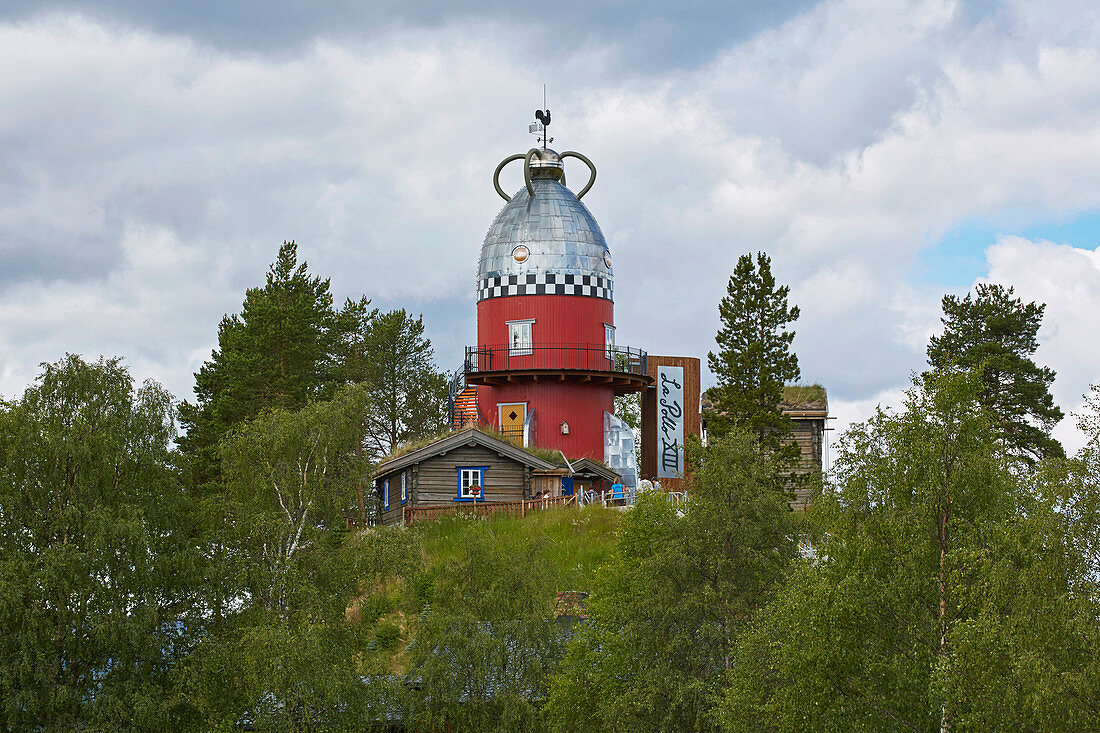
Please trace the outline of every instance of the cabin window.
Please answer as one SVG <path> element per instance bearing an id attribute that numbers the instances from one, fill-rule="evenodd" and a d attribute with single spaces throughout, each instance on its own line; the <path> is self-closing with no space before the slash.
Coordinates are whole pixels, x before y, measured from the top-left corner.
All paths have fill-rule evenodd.
<path id="1" fill-rule="evenodd" d="M 507 321 L 509 336 L 509 356 L 519 356 L 531 354 L 533 349 L 532 332 L 532 327 L 534 319 Z"/>
<path id="2" fill-rule="evenodd" d="M 605 341 L 608 359 L 614 361 L 615 339 L 615 327 L 605 323 Z"/>
<path id="3" fill-rule="evenodd" d="M 485 497 L 484 484 L 484 476 L 487 467 L 459 467 L 458 472 L 458 492 L 456 501 L 484 501 Z"/>
<path id="4" fill-rule="evenodd" d="M 389 497 L 390 497 L 389 490 L 389 478 L 383 479 L 383 508 L 388 509 L 390 504 Z"/>
<path id="5" fill-rule="evenodd" d="M 407 471 L 401 473 L 400 478 L 400 500 L 401 504 L 405 504 L 407 500 Z"/>

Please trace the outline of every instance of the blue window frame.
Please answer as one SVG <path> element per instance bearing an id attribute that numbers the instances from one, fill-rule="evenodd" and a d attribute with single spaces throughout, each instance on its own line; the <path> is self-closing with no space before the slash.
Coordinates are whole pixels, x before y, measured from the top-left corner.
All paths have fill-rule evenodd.
<path id="1" fill-rule="evenodd" d="M 485 501 L 484 477 L 487 467 L 467 467 L 457 467 L 458 478 L 457 495 L 455 501 Z"/>
<path id="2" fill-rule="evenodd" d="M 400 502 L 403 506 L 407 501 L 407 471 L 403 471 L 400 476 Z"/>
<path id="3" fill-rule="evenodd" d="M 383 508 L 388 510 L 390 502 L 389 499 L 390 496 L 389 491 L 389 478 L 385 478 L 383 481 Z"/>

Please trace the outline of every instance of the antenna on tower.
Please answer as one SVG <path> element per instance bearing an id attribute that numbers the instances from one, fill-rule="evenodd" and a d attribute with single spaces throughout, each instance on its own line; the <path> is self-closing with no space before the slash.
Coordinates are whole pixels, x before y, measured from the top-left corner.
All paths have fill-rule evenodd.
<path id="1" fill-rule="evenodd" d="M 535 110 L 535 117 L 537 121 L 529 126 L 529 132 L 537 136 L 537 142 L 541 143 L 544 150 L 546 149 L 548 143 L 552 143 L 554 138 L 548 138 L 548 127 L 551 121 L 551 115 L 546 103 L 546 86 L 544 83 L 544 93 L 543 108 Z"/>

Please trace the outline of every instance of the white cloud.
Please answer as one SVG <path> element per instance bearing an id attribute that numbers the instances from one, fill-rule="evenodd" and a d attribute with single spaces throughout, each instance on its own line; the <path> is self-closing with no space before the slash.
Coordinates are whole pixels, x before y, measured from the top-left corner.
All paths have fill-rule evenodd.
<path id="1" fill-rule="evenodd" d="M 1039 333 L 1041 345 L 1036 354 L 1036 362 L 1054 368 L 1058 374 L 1051 392 L 1068 416 L 1055 430 L 1055 436 L 1073 453 L 1085 443 L 1069 413 L 1082 409 L 1084 394 L 1092 384 L 1100 382 L 1100 296 L 1100 251 L 1079 248 L 1047 241 L 1032 241 L 1016 236 L 1001 237 L 987 252 L 990 268 L 988 280 L 1014 287 L 1018 296 L 1027 301 L 1045 303 L 1044 324 Z"/>
<path id="2" fill-rule="evenodd" d="M 718 301 L 738 254 L 763 248 L 802 309 L 796 344 L 805 376 L 829 387 L 835 413 L 860 418 L 923 366 L 926 337 L 937 327 L 940 287 L 915 274 L 914 258 L 947 230 L 976 219 L 1009 234 L 1026 223 L 1100 209 L 1100 94 L 1100 19 L 1067 6 L 1004 5 L 976 21 L 962 4 L 941 0 L 835 0 L 731 46 L 697 69 L 661 72 L 630 69 L 621 48 L 596 41 L 545 57 L 529 53 L 530 26 L 485 23 L 387 30 L 364 42 L 322 40 L 285 57 L 229 53 L 188 40 L 55 14 L 0 28 L 0 394 L 13 395 L 35 375 L 37 363 L 70 351 L 118 353 L 186 398 L 193 372 L 212 346 L 220 313 L 238 309 L 245 287 L 258 284 L 280 241 L 295 238 L 314 271 L 332 276 L 336 297 L 366 293 L 378 303 L 425 308 L 442 364 L 456 363 L 472 334 L 473 280 L 480 241 L 500 205 L 488 179 L 498 160 L 531 144 L 523 126 L 549 81 L 557 148 L 585 151 L 601 170 L 588 202 L 612 244 L 616 265 L 617 318 L 622 341 L 658 353 L 705 354 L 713 345 Z M 1048 309 L 1042 357 L 1060 372 L 1057 395 L 1067 409 L 1100 360 L 1096 351 L 1072 351 L 1060 334 L 1086 328 L 1084 317 L 1056 304 L 1054 292 Z M 1048 259 L 1013 269 L 997 258 L 1014 248 L 1004 238 L 990 250 L 991 279 L 1020 277 L 1020 293 L 1043 277 L 1060 278 Z M 504 177 L 513 189 L 522 184 L 514 169 Z"/>
<path id="3" fill-rule="evenodd" d="M 838 454 L 838 443 L 845 432 L 853 425 L 871 418 L 879 408 L 886 410 L 899 408 L 903 404 L 904 390 L 897 388 L 882 391 L 867 399 L 857 400 L 830 399 L 829 411 L 831 419 L 827 427 L 825 457 L 825 471 L 830 469 Z"/>

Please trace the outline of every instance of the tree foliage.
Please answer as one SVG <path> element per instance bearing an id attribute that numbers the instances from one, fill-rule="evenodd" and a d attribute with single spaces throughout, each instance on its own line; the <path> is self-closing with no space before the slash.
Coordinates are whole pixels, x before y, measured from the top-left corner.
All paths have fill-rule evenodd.
<path id="1" fill-rule="evenodd" d="M 817 562 L 803 564 L 739 643 L 721 719 L 729 730 L 1081 730 L 1094 725 L 1100 685 L 1095 595 L 1075 588 L 1086 576 L 1082 556 L 1074 546 L 1074 530 L 1060 510 L 1066 497 L 1083 488 L 1071 471 L 1022 474 L 1009 469 L 1010 461 L 978 400 L 983 385 L 975 375 L 936 372 L 925 376 L 909 394 L 901 414 L 881 412 L 845 435 L 836 464 L 836 487 L 822 494 L 812 511 L 821 540 Z"/>
<path id="2" fill-rule="evenodd" d="M 1077 477 L 1081 485 L 1068 490 L 1059 503 L 1060 513 L 1066 524 L 1068 541 L 1074 552 L 1084 559 L 1086 569 L 1081 574 L 1083 580 L 1100 579 L 1100 383 L 1091 387 L 1082 410 L 1076 417 L 1078 426 L 1087 440 L 1070 465 L 1079 469 L 1072 475 Z M 1095 586 L 1090 585 L 1078 592 L 1098 591 Z"/>
<path id="3" fill-rule="evenodd" d="M 446 420 L 446 379 L 435 367 L 431 342 L 425 337 L 423 321 L 401 309 L 385 312 L 370 307 L 369 298 L 347 299 L 342 308 L 334 309 L 328 280 L 309 274 L 307 263 L 298 263 L 297 244 L 285 241 L 268 271 L 265 286 L 248 289 L 240 314 L 225 315 L 218 329 L 218 347 L 196 375 L 195 401 L 180 404 L 180 422 L 187 432 L 177 441 L 188 460 L 192 485 L 216 493 L 214 482 L 221 480 L 220 442 L 236 426 L 273 407 L 290 411 L 331 396 L 342 384 L 365 384 L 373 407 L 362 416 L 362 455 L 377 459 L 398 444 L 441 432 Z"/>
<path id="4" fill-rule="evenodd" d="M 413 688 L 408 706 L 416 730 L 434 731 L 444 729 L 490 731 L 541 730 L 545 727 L 538 703 L 545 696 L 550 677 L 560 663 L 568 629 L 555 619 L 554 604 L 556 589 L 552 572 L 541 562 L 538 538 L 519 548 L 504 548 L 485 527 L 465 529 L 466 543 L 435 581 L 424 623 L 417 633 L 410 682 Z"/>
<path id="5" fill-rule="evenodd" d="M 362 372 L 354 375 L 354 381 L 367 384 L 372 409 L 366 424 L 365 440 L 370 454 L 376 458 L 386 454 L 400 444 L 439 433 L 445 427 L 447 415 L 447 385 L 445 376 L 435 368 L 432 345 L 425 336 L 422 316 L 414 318 L 402 308 L 387 312 L 374 311 L 363 322 L 363 341 L 369 358 L 364 362 Z"/>
<path id="6" fill-rule="evenodd" d="M 191 515 L 186 496 L 174 470 L 169 446 L 174 434 L 171 396 L 151 380 L 135 390 L 130 375 L 117 359 L 88 362 L 70 354 L 58 363 L 44 365 L 43 373 L 18 401 L 0 403 L 0 730 L 85 728 L 173 728 L 181 722 L 172 692 L 177 663 L 186 654 L 199 621 L 194 598 L 202 573 L 189 540 Z"/>
<path id="7" fill-rule="evenodd" d="M 288 596 L 296 585 L 291 577 L 305 571 L 299 560 L 301 554 L 314 555 L 320 551 L 325 533 L 341 527 L 360 475 L 370 468 L 356 453 L 360 416 L 368 410 L 363 388 L 345 387 L 330 401 L 312 403 L 296 411 L 274 409 L 239 427 L 224 440 L 224 469 L 228 490 L 229 523 L 226 535 L 241 563 L 240 586 L 247 592 L 250 603 L 262 605 L 265 610 L 286 613 L 294 603 Z"/>
<path id="8" fill-rule="evenodd" d="M 788 306 L 789 286 L 776 286 L 769 257 L 760 251 L 754 264 L 752 256 L 747 254 L 740 257 L 729 280 L 726 295 L 718 305 L 722 327 L 715 337 L 720 351 L 708 353 L 709 366 L 717 380 L 717 386 L 709 390 L 716 414 L 709 419 L 711 433 L 720 434 L 732 423 L 748 429 L 773 450 L 779 450 L 791 429 L 791 421 L 779 409 L 784 383 L 797 381 L 800 374 L 797 357 L 790 349 L 795 333 L 787 327 L 800 317 L 798 306 Z"/>
<path id="9" fill-rule="evenodd" d="M 296 243 L 284 242 L 262 288 L 248 288 L 240 315 L 224 315 L 218 329 L 218 347 L 195 375 L 195 401 L 180 404 L 180 421 L 187 433 L 178 440 L 181 450 L 190 457 L 194 484 L 198 487 L 218 477 L 221 463 L 217 451 L 221 439 L 235 426 L 254 417 L 267 408 L 295 409 L 331 393 L 334 317 L 329 280 L 308 274 L 306 262 L 298 263 Z"/>
<path id="10" fill-rule="evenodd" d="M 186 694 L 196 708 L 200 730 L 230 729 L 247 724 L 261 730 L 362 730 L 404 714 L 405 692 L 401 678 L 364 662 L 373 641 L 379 611 L 367 602 L 376 591 L 399 579 L 416 577 L 421 549 L 416 536 L 399 528 L 381 528 L 359 533 L 328 532 L 315 547 L 308 547 L 298 554 L 300 567 L 290 578 L 295 587 L 283 609 L 268 610 L 253 602 L 243 606 L 213 627 L 189 659 L 184 673 Z"/>
<path id="11" fill-rule="evenodd" d="M 992 429 L 1009 453 L 1030 465 L 1040 458 L 1064 456 L 1063 448 L 1049 433 L 1064 414 L 1054 403 L 1049 389 L 1055 378 L 1055 372 L 1051 368 L 1038 366 L 1032 358 L 1038 347 L 1037 335 L 1046 305 L 1024 302 L 1013 294 L 1013 289 L 994 284 L 978 284 L 973 296 L 969 293 L 963 298 L 946 294 L 942 300 L 944 333 L 933 337 L 928 348 L 928 360 L 933 369 L 953 368 L 980 374 L 979 402 L 993 415 Z"/>
<path id="12" fill-rule="evenodd" d="M 356 453 L 361 415 L 367 408 L 364 388 L 353 386 L 340 389 L 331 400 L 311 403 L 297 410 L 270 409 L 234 429 L 223 441 L 226 510 L 218 533 L 226 559 L 226 610 L 212 626 L 190 665 L 189 684 L 200 716 L 207 725 L 229 725 L 243 720 L 273 730 L 332 729 L 353 728 L 350 710 L 365 705 L 369 690 L 364 687 L 357 651 L 366 645 L 365 626 L 351 621 L 346 613 L 366 578 L 373 582 L 379 571 L 376 553 L 363 554 L 364 542 L 345 531 L 343 513 L 349 507 L 359 477 L 368 467 Z M 392 570 L 407 567 L 392 548 L 388 560 Z"/>
<path id="13" fill-rule="evenodd" d="M 616 395 L 614 399 L 614 414 L 621 419 L 634 430 L 640 429 L 641 423 L 641 397 L 640 393 L 631 393 L 622 395 Z"/>
<path id="14" fill-rule="evenodd" d="M 599 571 L 590 603 L 590 619 L 569 648 L 563 669 L 556 677 L 547 713 L 559 730 L 715 730 L 711 712 L 730 663 L 730 650 L 753 610 L 781 578 L 795 551 L 796 528 L 772 456 L 762 455 L 753 435 L 735 428 L 720 441 L 695 456 L 691 500 L 682 513 L 661 493 L 644 493 L 622 523 L 614 558 Z"/>

